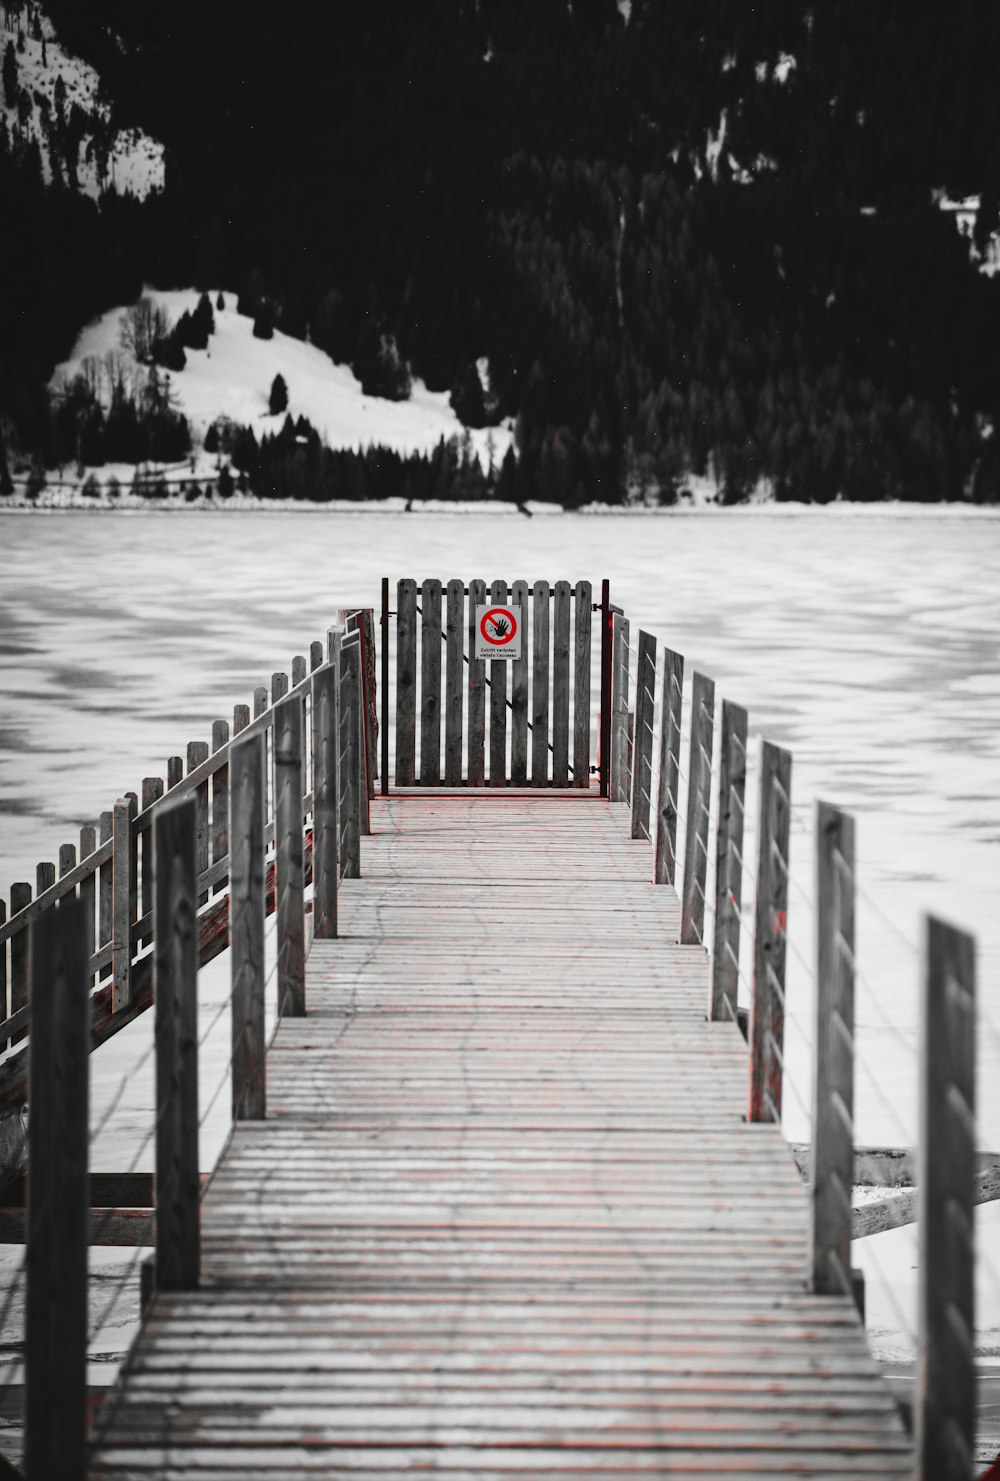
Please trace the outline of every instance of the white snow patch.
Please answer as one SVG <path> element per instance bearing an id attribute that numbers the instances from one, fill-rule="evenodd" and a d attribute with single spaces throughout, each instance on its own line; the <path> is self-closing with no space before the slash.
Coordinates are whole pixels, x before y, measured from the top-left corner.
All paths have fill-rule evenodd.
<path id="1" fill-rule="evenodd" d="M 276 331 L 270 341 L 253 338 L 253 320 L 236 312 L 234 294 L 223 295 L 227 308 L 215 308 L 219 290 L 209 292 L 217 327 L 205 351 L 186 350 L 186 368 L 169 376 L 178 408 L 188 419 L 194 442 L 201 444 L 209 427 L 220 417 L 252 427 L 258 437 L 281 430 L 286 413 L 271 415 L 268 410 L 269 388 L 279 372 L 288 386 L 288 413 L 294 420 L 303 415 L 332 449 L 361 449 L 380 445 L 403 454 L 431 452 L 441 439 L 467 438 L 486 468 L 491 457 L 498 466 L 513 441 L 512 425 L 467 431 L 452 411 L 447 392 L 432 392 L 417 378 L 410 399 L 399 403 L 363 395 L 358 381 L 348 366 L 335 365 L 321 349 Z M 57 368 L 50 383 L 55 388 L 76 376 L 87 356 L 101 361 L 109 354 L 125 355 L 120 346 L 122 307 L 112 309 L 84 329 L 69 359 Z M 193 311 L 200 296 L 196 290 L 144 290 L 175 324 L 185 310 Z M 208 469 L 193 467 L 190 474 L 205 477 L 215 464 L 213 459 Z"/>
<path id="2" fill-rule="evenodd" d="M 967 241 L 970 258 L 987 277 L 1000 272 L 1000 232 L 993 232 L 981 252 L 973 240 L 978 215 L 981 208 L 981 198 L 978 194 L 968 196 L 960 200 L 951 198 L 942 190 L 936 189 L 931 192 L 932 202 L 943 212 L 952 216 L 959 234 Z"/>
<path id="3" fill-rule="evenodd" d="M 33 104 L 25 130 L 26 135 L 39 143 L 46 182 L 52 181 L 51 151 L 39 100 L 44 98 L 53 124 L 56 117 L 56 85 L 61 76 L 66 92 L 65 108 L 67 119 L 74 103 L 90 118 L 91 126 L 82 142 L 77 167 L 80 192 L 96 199 L 105 187 L 142 198 L 164 186 L 163 145 L 137 130 L 118 130 L 109 138 L 108 173 L 104 177 L 99 170 L 96 143 L 101 131 L 108 128 L 109 109 L 99 98 L 100 76 L 88 63 L 64 50 L 48 17 L 39 11 L 40 36 L 33 35 L 33 27 L 21 22 L 25 48 L 19 50 L 16 34 L 5 30 L 0 35 L 0 50 L 5 51 L 8 40 L 14 39 L 19 87 L 27 92 Z M 8 105 L 0 88 L 0 112 L 6 117 L 11 136 L 20 131 L 17 104 Z"/>

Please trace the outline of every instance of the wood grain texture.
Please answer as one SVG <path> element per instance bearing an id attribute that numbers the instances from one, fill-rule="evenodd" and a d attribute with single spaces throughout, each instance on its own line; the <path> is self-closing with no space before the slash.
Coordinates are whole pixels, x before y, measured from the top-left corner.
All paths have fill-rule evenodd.
<path id="1" fill-rule="evenodd" d="M 550 589 L 547 582 L 535 580 L 533 590 L 531 707 L 532 711 L 531 769 L 532 786 L 546 786 L 549 778 L 550 680 Z"/>
<path id="2" fill-rule="evenodd" d="M 649 840 L 652 787 L 652 754 L 654 735 L 655 694 L 656 682 L 656 638 L 639 629 L 636 669 L 636 684 L 635 731 L 631 785 L 630 838 Z"/>
<path id="3" fill-rule="evenodd" d="M 724 699 L 722 703 L 716 852 L 715 920 L 709 1011 L 710 1018 L 736 1020 L 738 999 L 739 961 L 748 723 L 747 710 Z"/>
<path id="4" fill-rule="evenodd" d="M 462 782 L 464 753 L 463 698 L 465 686 L 464 657 L 465 631 L 465 606 L 464 581 L 452 578 L 447 584 L 446 593 L 445 754 L 445 784 L 458 785 Z"/>
<path id="5" fill-rule="evenodd" d="M 613 617 L 612 656 L 612 697 L 610 792 L 611 802 L 628 801 L 627 730 L 627 719 L 629 707 L 629 620 L 616 612 Z"/>
<path id="6" fill-rule="evenodd" d="M 158 809 L 154 833 L 156 853 L 154 923 L 155 1043 L 156 1061 L 156 1285 L 159 1290 L 196 1290 L 200 1272 L 200 1194 L 198 1088 L 198 1057 L 197 800 L 189 794 L 172 799 Z"/>
<path id="7" fill-rule="evenodd" d="M 134 916 L 132 905 L 134 887 L 132 877 L 133 851 L 131 837 L 131 804 L 128 798 L 116 800 L 113 811 L 112 924 L 111 936 L 112 958 L 113 1006 L 116 1012 L 127 1006 L 130 999 L 132 950 L 131 943 L 131 926 Z"/>
<path id="8" fill-rule="evenodd" d="M 529 630 L 531 610 L 530 588 L 528 582 L 519 578 L 511 584 L 511 604 L 520 608 L 522 629 L 522 659 L 511 662 L 511 759 L 510 778 L 512 786 L 526 786 L 528 778 L 529 692 L 529 678 L 531 667 L 531 650 L 529 644 Z"/>
<path id="9" fill-rule="evenodd" d="M 813 1290 L 818 1294 L 841 1294 L 850 1290 L 852 1223 L 851 1200 L 854 1169 L 854 1078 L 855 834 L 853 818 L 822 801 L 816 809 L 816 995 L 812 1110 L 813 1146 L 810 1193 L 811 1217 L 810 1258 Z"/>
<path id="10" fill-rule="evenodd" d="M 687 820 L 682 888 L 682 912 L 681 939 L 683 943 L 705 945 L 706 884 L 708 859 L 715 693 L 713 681 L 696 671 L 693 676 L 691 698 L 690 743 L 688 777 Z"/>
<path id="11" fill-rule="evenodd" d="M 275 836 L 278 1002 L 279 1015 L 302 1016 L 306 1010 L 305 981 L 305 858 L 303 824 L 303 804 L 304 790 L 303 763 L 304 707 L 301 693 L 292 693 L 276 706 L 274 725 L 274 758 L 276 785 Z"/>
<path id="12" fill-rule="evenodd" d="M 396 711 L 395 784 L 401 786 L 413 785 L 416 775 L 417 633 L 417 584 L 411 579 L 402 579 L 397 583 L 396 650 Z"/>
<path id="13" fill-rule="evenodd" d="M 570 671 L 572 589 L 567 581 L 556 581 L 553 591 L 552 637 L 552 704 L 551 727 L 552 761 L 552 784 L 557 787 L 566 787 L 569 783 Z"/>
<path id="14" fill-rule="evenodd" d="M 487 602 L 487 587 L 481 579 L 472 579 L 468 585 L 468 633 L 468 759 L 467 770 L 468 782 L 471 787 L 483 786 L 485 782 L 486 684 L 486 661 L 474 658 L 476 634 L 475 608 Z"/>
<path id="15" fill-rule="evenodd" d="M 574 653 L 573 746 L 573 784 L 580 788 L 588 788 L 590 784 L 591 744 L 591 654 L 593 615 L 592 610 L 593 595 L 591 583 L 582 579 L 575 587 Z"/>
<path id="16" fill-rule="evenodd" d="M 976 1390 L 973 1213 L 975 1175 L 976 1045 L 976 975 L 974 938 L 944 921 L 928 916 L 924 918 L 924 956 L 921 995 L 919 1147 L 918 1362 L 916 1444 L 919 1481 L 967 1481 L 972 1474 L 976 1430 Z"/>
<path id="17" fill-rule="evenodd" d="M 442 583 L 435 578 L 423 581 L 420 598 L 421 654 L 420 681 L 420 785 L 435 786 L 441 782 L 441 726 L 442 648 Z"/>
<path id="18" fill-rule="evenodd" d="M 264 732 L 256 732 L 235 742 L 230 753 L 232 998 L 232 1120 L 262 1119 L 265 1113 L 264 1014 L 265 959 L 264 946 L 265 894 L 264 822 L 266 748 Z"/>
<path id="19" fill-rule="evenodd" d="M 507 720 L 507 660 L 493 659 L 490 663 L 490 763 L 489 780 L 490 786 L 504 786 L 507 779 L 506 754 Z M 489 599 L 492 606 L 507 606 L 508 586 L 506 579 L 496 579 L 491 585 Z"/>
<path id="20" fill-rule="evenodd" d="M 31 1086 L 29 1129 L 30 1190 L 29 1194 L 25 1336 L 27 1385 L 25 1411 L 25 1467 L 29 1477 L 83 1478 L 85 1473 L 87 1324 L 88 1150 L 88 1003 L 83 908 L 72 898 L 45 913 L 31 928 L 33 1026 L 30 1040 Z"/>
<path id="21" fill-rule="evenodd" d="M 101 1411 L 91 1477 L 386 1476 L 428 1471 L 454 1478 L 679 1476 L 910 1477 L 913 1451 L 849 1299 L 812 1297 L 803 1284 L 808 1237 L 808 1196 L 778 1128 L 743 1120 L 746 1047 L 733 1024 L 706 1022 L 707 965 L 702 950 L 675 945 L 680 909 L 673 891 L 653 885 L 615 810 L 578 793 L 464 791 L 378 799 L 363 880 L 343 884 L 341 939 L 315 943 L 308 962 L 309 1018 L 280 1023 L 268 1055 L 269 1120 L 237 1127 L 203 1201 L 203 1283 L 197 1295 L 159 1296 L 133 1352 L 121 1393 Z M 499 842 L 483 869 L 483 832 Z"/>
<path id="22" fill-rule="evenodd" d="M 314 939 L 333 939 L 338 935 L 339 833 L 339 748 L 338 687 L 336 665 L 330 662 L 314 672 L 312 683 L 313 767 L 313 872 L 314 894 L 313 929 Z"/>
<path id="23" fill-rule="evenodd" d="M 762 745 L 761 764 L 757 879 L 755 906 L 754 951 L 749 1028 L 748 1118 L 752 1121 L 781 1121 L 785 975 L 787 928 L 792 759 L 790 753 L 765 740 Z"/>

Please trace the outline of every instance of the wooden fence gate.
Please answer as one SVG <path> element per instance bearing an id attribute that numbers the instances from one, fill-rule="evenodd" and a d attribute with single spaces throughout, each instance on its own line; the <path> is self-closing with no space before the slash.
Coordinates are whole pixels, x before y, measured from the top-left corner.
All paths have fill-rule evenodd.
<path id="1" fill-rule="evenodd" d="M 599 777 L 601 796 L 608 796 L 611 662 L 609 582 L 602 582 L 601 602 L 594 604 L 591 582 L 481 581 L 399 580 L 394 614 L 389 607 L 389 579 L 382 579 L 382 794 L 389 791 L 390 682 L 391 617 L 395 615 L 395 787 L 468 786 L 590 788 L 592 773 Z M 521 659 L 476 659 L 476 607 L 512 605 L 521 609 Z M 597 643 L 593 633 L 595 615 L 600 623 Z"/>

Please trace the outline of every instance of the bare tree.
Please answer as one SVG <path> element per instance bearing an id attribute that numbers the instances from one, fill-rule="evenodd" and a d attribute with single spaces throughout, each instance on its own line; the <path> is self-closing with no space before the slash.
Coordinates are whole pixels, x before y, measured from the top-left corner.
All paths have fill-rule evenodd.
<path id="1" fill-rule="evenodd" d="M 137 362 L 148 365 L 153 364 L 153 348 L 157 341 L 166 338 L 170 331 L 169 316 L 148 297 L 144 296 L 135 304 L 125 311 L 120 320 L 120 342 L 122 349 L 132 354 Z"/>

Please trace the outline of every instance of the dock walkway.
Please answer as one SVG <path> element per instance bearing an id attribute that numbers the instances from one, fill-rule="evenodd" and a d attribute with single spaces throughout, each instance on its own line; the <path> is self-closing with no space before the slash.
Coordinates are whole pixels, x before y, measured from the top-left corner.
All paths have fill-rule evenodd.
<path id="1" fill-rule="evenodd" d="M 747 1048 L 733 1024 L 706 1022 L 707 963 L 702 949 L 678 946 L 678 902 L 671 888 L 649 885 L 649 844 L 628 841 L 624 809 L 580 794 L 438 792 L 376 801 L 359 879 L 341 885 L 339 940 L 314 943 L 307 964 L 307 1018 L 282 1020 L 267 1059 L 268 1120 L 237 1125 L 203 1204 L 203 1277 L 197 1294 L 158 1296 L 117 1390 L 107 1400 L 91 1456 L 92 1478 L 398 1476 L 420 1471 L 460 1477 L 910 1477 L 913 1452 L 850 1300 L 806 1293 L 808 1201 L 779 1128 L 745 1123 Z"/>

